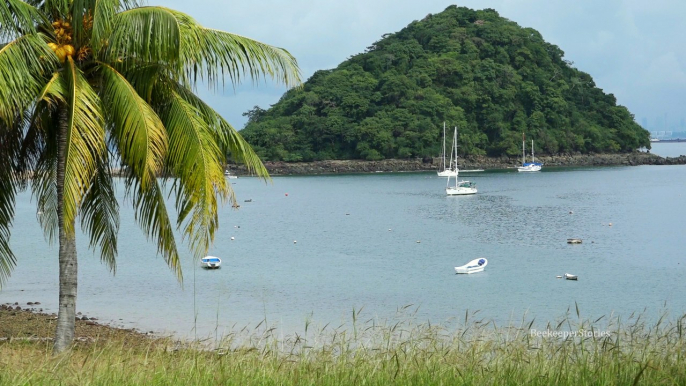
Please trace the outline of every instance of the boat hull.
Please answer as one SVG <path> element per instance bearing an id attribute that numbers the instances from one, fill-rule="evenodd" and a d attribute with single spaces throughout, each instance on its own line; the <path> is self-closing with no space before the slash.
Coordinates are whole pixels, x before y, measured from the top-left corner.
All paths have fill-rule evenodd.
<path id="1" fill-rule="evenodd" d="M 446 169 L 447 170 L 437 172 L 437 175 L 440 177 L 457 177 L 458 175 L 458 170 Z"/>
<path id="2" fill-rule="evenodd" d="M 536 172 L 541 171 L 542 167 L 542 165 L 538 164 L 527 164 L 517 168 L 519 172 Z"/>
<path id="3" fill-rule="evenodd" d="M 477 189 L 475 184 L 469 181 L 456 181 L 455 186 L 446 186 L 446 194 L 450 196 L 451 195 L 469 195 L 477 193 Z M 450 180 L 448 180 L 449 185 Z"/>
<path id="4" fill-rule="evenodd" d="M 456 267 L 454 268 L 457 274 L 470 274 L 484 271 L 484 269 L 488 263 L 487 259 L 483 258 L 478 258 L 480 259 L 475 259 L 466 264 L 462 266 Z"/>
<path id="5" fill-rule="evenodd" d="M 201 267 L 208 269 L 216 269 L 220 268 L 221 264 L 221 259 L 217 257 L 212 256 L 208 256 L 201 259 Z"/>
<path id="6" fill-rule="evenodd" d="M 472 195 L 477 193 L 477 189 L 474 187 L 449 187 L 447 188 L 446 189 L 446 194 L 450 196 L 455 195 Z"/>

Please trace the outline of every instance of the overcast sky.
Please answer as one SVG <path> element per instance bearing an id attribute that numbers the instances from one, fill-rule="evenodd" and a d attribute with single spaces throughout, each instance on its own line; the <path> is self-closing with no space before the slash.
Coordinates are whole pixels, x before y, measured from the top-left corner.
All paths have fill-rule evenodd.
<path id="1" fill-rule="evenodd" d="M 524 27 L 531 27 L 539 31 L 546 41 L 558 45 L 565 53 L 565 59 L 573 61 L 575 67 L 590 74 L 601 89 L 616 96 L 619 104 L 627 106 L 641 125 L 646 118 L 649 130 L 657 130 L 666 117 L 669 126 L 679 126 L 686 115 L 683 109 L 686 97 L 686 0 L 465 0 L 458 3 L 442 0 L 357 0 L 335 1 L 290 0 L 234 1 L 206 0 L 148 0 L 148 5 L 162 5 L 187 13 L 203 25 L 242 35 L 289 50 L 298 60 L 305 81 L 317 70 L 333 68 L 349 57 L 362 52 L 385 33 L 397 32 L 412 21 L 421 19 L 430 13 L 437 13 L 454 4 L 475 9 L 493 8 L 502 16 Z M 278 101 L 286 88 L 269 83 L 253 85 L 249 82 L 233 90 L 230 86 L 221 93 L 211 93 L 203 89 L 198 90 L 200 95 L 238 129 L 243 127 L 246 120 L 241 114 L 256 105 L 266 108 Z"/>

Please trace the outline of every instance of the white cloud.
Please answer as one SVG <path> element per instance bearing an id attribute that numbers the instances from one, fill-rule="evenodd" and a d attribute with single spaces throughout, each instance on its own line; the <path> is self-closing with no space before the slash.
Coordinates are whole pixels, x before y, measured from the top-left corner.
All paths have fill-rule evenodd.
<path id="1" fill-rule="evenodd" d="M 681 100 L 662 96 L 674 94 L 674 81 L 681 85 L 684 78 L 686 24 L 682 20 L 686 12 L 686 3 L 682 0 L 574 0 L 461 0 L 460 4 L 474 9 L 493 8 L 503 16 L 523 26 L 537 29 L 546 40 L 560 47 L 577 68 L 592 75 L 600 87 L 613 94 L 637 116 L 658 116 L 667 112 L 673 116 L 682 115 Z M 264 0 L 260 2 L 208 0 L 149 0 L 150 5 L 159 4 L 186 12 L 204 25 L 236 33 L 287 49 L 298 59 L 305 79 L 318 69 L 333 68 L 350 56 L 362 52 L 384 34 L 398 31 L 414 20 L 420 20 L 429 13 L 439 13 L 453 3 L 443 0 L 425 0 L 421 2 L 406 0 L 350 0 L 346 1 L 282 0 Z M 282 92 L 272 86 L 262 85 L 255 90 L 239 86 L 235 95 L 230 92 L 224 97 L 207 96 L 209 103 L 226 114 L 228 120 L 241 128 L 245 120 L 240 114 L 256 104 L 266 107 L 278 100 Z M 655 105 L 654 100 L 665 100 Z"/>
<path id="2" fill-rule="evenodd" d="M 639 81 L 643 84 L 658 88 L 663 87 L 686 87 L 686 67 L 682 61 L 681 63 L 674 52 L 668 52 L 652 60 L 649 66 L 640 74 Z"/>

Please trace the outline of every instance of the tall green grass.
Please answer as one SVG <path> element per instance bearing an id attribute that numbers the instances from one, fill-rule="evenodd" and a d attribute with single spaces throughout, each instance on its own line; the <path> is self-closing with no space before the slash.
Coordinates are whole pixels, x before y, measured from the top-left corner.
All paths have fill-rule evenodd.
<path id="1" fill-rule="evenodd" d="M 597 338 L 591 334 L 561 338 L 536 337 L 531 331 L 535 323 L 527 320 L 503 326 L 476 318 L 468 312 L 455 329 L 418 322 L 410 318 L 380 324 L 373 320 L 361 321 L 359 310 L 353 310 L 353 321 L 347 326 L 313 328 L 308 319 L 302 334 L 278 338 L 277 330 L 264 324 L 236 331 L 220 339 L 187 343 L 166 339 L 133 341 L 121 338 L 76 344 L 73 350 L 57 358 L 51 355 L 49 342 L 33 342 L 18 340 L 0 342 L 0 384 L 131 385 L 195 384 L 200 385 L 342 385 L 434 385 L 485 384 L 579 385 L 686 384 L 684 323 L 686 315 L 678 318 L 662 317 L 649 323 L 641 314 L 624 320 L 617 317 L 604 317 L 589 321 L 568 316 L 544 328 L 553 331 L 596 331 Z"/>

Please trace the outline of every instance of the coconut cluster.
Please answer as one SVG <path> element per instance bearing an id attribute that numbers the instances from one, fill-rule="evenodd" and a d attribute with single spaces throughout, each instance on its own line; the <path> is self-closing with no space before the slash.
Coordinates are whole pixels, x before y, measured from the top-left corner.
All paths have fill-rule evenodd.
<path id="1" fill-rule="evenodd" d="M 70 22 L 63 20 L 58 20 L 52 23 L 54 30 L 56 39 L 56 43 L 48 43 L 48 45 L 55 53 L 61 62 L 64 62 L 67 56 L 72 57 L 75 53 L 75 47 L 71 44 L 72 40 L 72 28 Z"/>

